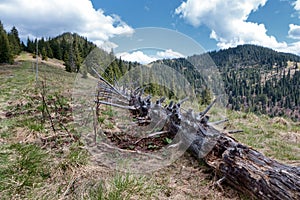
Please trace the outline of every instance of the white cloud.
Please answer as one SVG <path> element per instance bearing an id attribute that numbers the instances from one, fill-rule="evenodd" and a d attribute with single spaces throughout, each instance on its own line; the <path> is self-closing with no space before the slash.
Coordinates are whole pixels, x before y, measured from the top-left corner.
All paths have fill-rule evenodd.
<path id="1" fill-rule="evenodd" d="M 217 41 L 217 45 L 221 48 L 226 48 L 242 44 L 255 44 L 265 46 L 276 49 L 285 49 L 290 46 L 285 42 L 278 42 L 274 36 L 268 35 L 264 24 L 260 24 L 253 22 L 248 22 L 247 20 L 250 13 L 259 9 L 259 7 L 264 6 L 267 0 L 241 0 L 239 1 L 223 0 L 199 1 L 197 0 L 188 0 L 182 3 L 175 11 L 175 13 L 192 25 L 196 27 L 204 25 L 211 29 L 210 37 Z"/>
<path id="2" fill-rule="evenodd" d="M 136 62 L 143 64 L 147 64 L 156 60 L 157 60 L 156 58 L 145 54 L 141 51 L 137 51 L 130 53 L 124 52 L 126 53 L 120 53 L 116 54 L 116 57 L 121 57 L 123 61 L 124 60 L 133 62 L 137 61 Z"/>
<path id="3" fill-rule="evenodd" d="M 121 57 L 122 59 L 123 60 L 135 62 L 135 61 L 142 64 L 147 64 L 160 59 L 170 59 L 175 58 L 184 57 L 181 53 L 173 51 L 172 49 L 168 49 L 164 51 L 157 51 L 156 54 L 152 55 L 148 55 L 142 51 L 135 51 L 130 53 L 126 52 L 116 54 L 116 57 Z"/>
<path id="4" fill-rule="evenodd" d="M 300 39 L 300 27 L 299 25 L 291 24 L 289 26 L 288 36 L 293 39 Z"/>
<path id="5" fill-rule="evenodd" d="M 294 3 L 294 8 L 296 11 L 300 11 L 300 0 L 296 0 Z M 299 17 L 300 17 L 300 16 L 299 15 Z"/>
<path id="6" fill-rule="evenodd" d="M 164 59 L 169 59 L 183 57 L 185 56 L 181 54 L 181 53 L 173 51 L 172 49 L 168 49 L 164 51 L 161 51 L 157 52 L 157 55 L 159 59 L 166 58 Z"/>
<path id="7" fill-rule="evenodd" d="M 25 38 L 29 36 L 34 37 L 42 37 L 55 36 L 64 32 L 76 32 L 101 45 L 102 43 L 115 35 L 126 34 L 131 34 L 134 30 L 125 23 L 116 15 L 108 16 L 101 9 L 95 10 L 90 0 L 46 0 L 48 1 L 40 0 L 5 0 L 0 2 L 0 10 L 2 23 L 9 26 L 16 26 L 19 31 L 20 37 Z"/>

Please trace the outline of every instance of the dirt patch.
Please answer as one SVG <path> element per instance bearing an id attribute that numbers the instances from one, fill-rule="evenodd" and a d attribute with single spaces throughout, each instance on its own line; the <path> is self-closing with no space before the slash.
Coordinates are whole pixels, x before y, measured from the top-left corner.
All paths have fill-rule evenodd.
<path id="1" fill-rule="evenodd" d="M 38 61 L 40 64 L 44 64 L 60 68 L 64 69 L 65 68 L 64 63 L 63 61 L 57 59 L 51 58 L 46 59 L 48 60 L 42 60 L 40 56 L 38 59 Z M 15 60 L 15 62 L 20 62 L 25 61 L 36 62 L 36 58 L 34 58 L 32 54 L 28 53 L 22 53 L 22 54 L 18 56 Z"/>
<path id="2" fill-rule="evenodd" d="M 213 175 L 214 174 L 211 169 L 204 165 L 200 166 L 196 159 L 187 153 L 181 157 L 174 163 L 169 166 L 158 171 L 153 174 L 158 184 L 167 185 L 165 189 L 161 191 L 161 196 L 159 196 L 159 199 L 179 199 L 177 200 L 186 199 L 218 199 L 222 200 L 233 199 L 241 199 L 238 193 L 231 188 L 227 186 L 223 185 L 219 187 L 214 184 L 218 177 Z"/>
<path id="3" fill-rule="evenodd" d="M 166 146 L 171 143 L 174 136 L 172 135 L 168 132 L 164 134 L 158 135 L 153 137 L 145 138 L 136 137 L 132 135 L 121 132 L 116 132 L 106 131 L 104 132 L 108 139 L 116 146 L 122 149 L 135 150 L 145 152 L 153 152 L 158 150 Z"/>
<path id="4" fill-rule="evenodd" d="M 212 172 L 206 165 L 199 166 L 199 163 L 192 157 L 186 153 L 174 163 L 151 174 L 130 174 L 130 176 L 141 177 L 146 177 L 145 185 L 154 185 L 153 193 L 150 199 L 169 200 L 207 199 L 208 200 L 212 199 L 225 200 L 238 200 L 242 199 L 239 193 L 226 185 L 216 186 L 214 185 L 216 177 L 212 176 Z M 64 193 L 63 195 L 65 199 L 71 199 L 86 195 L 89 189 L 101 181 L 105 187 L 112 187 L 109 183 L 112 177 L 114 177 L 118 174 L 126 176 L 124 173 L 116 171 L 101 165 L 93 165 L 90 162 L 90 165 L 77 168 L 71 167 L 64 172 L 60 170 L 56 171 L 49 185 L 52 191 L 55 191 L 55 187 L 62 187 L 62 185 L 53 185 L 53 183 L 61 182 L 62 177 L 65 177 L 65 173 L 70 174 L 70 178 L 63 183 L 63 191 L 68 191 L 68 187 L 72 186 L 69 191 Z M 133 196 L 129 199 L 141 199 L 141 194 L 136 194 L 136 196 Z"/>
<path id="5" fill-rule="evenodd" d="M 280 124 L 286 126 L 290 125 L 288 121 L 281 117 L 276 117 L 272 119 L 271 122 L 271 123 L 275 123 Z"/>

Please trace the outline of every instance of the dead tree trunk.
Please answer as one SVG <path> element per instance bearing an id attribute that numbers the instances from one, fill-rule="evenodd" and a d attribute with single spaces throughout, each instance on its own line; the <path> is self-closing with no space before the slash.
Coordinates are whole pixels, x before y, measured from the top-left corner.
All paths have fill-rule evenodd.
<path id="1" fill-rule="evenodd" d="M 218 183 L 224 181 L 236 189 L 257 199 L 276 199 L 281 200 L 300 199 L 300 167 L 289 166 L 278 162 L 265 156 L 261 153 L 251 148 L 240 143 L 228 135 L 220 132 L 208 123 L 209 118 L 206 114 L 213 105 L 214 102 L 204 111 L 196 115 L 191 111 L 181 113 L 180 105 L 184 102 L 175 103 L 171 102 L 168 106 L 162 106 L 163 98 L 157 101 L 153 104 L 150 100 L 150 96 L 143 98 L 140 89 L 134 91 L 130 94 L 126 94 L 118 95 L 121 93 L 117 89 L 110 85 L 115 102 L 118 96 L 124 100 L 129 99 L 128 104 L 124 106 L 114 103 L 96 100 L 96 103 L 104 104 L 126 109 L 130 111 L 137 120 L 139 120 L 141 125 L 145 125 L 145 121 L 151 120 L 151 112 L 159 107 L 161 112 L 168 116 L 165 124 L 161 131 L 165 132 L 167 131 L 173 135 L 179 134 L 180 138 L 179 144 L 187 146 L 190 153 L 194 155 L 197 159 L 202 159 L 219 174 L 221 178 Z"/>
<path id="2" fill-rule="evenodd" d="M 236 189 L 253 197 L 259 199 L 276 199 L 281 200 L 300 199 L 300 167 L 289 166 L 278 162 L 265 156 L 261 153 L 253 149 L 238 142 L 232 138 L 224 134 L 221 134 L 213 148 L 203 159 L 211 167 L 220 175 L 222 181 L 224 181 Z M 201 149 L 201 144 L 195 142 L 189 147 L 190 152 L 199 159 L 199 148 Z"/>

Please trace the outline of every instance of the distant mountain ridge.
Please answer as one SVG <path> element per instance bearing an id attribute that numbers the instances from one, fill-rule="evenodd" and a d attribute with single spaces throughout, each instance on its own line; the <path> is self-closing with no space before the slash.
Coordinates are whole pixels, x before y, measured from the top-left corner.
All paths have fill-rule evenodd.
<path id="1" fill-rule="evenodd" d="M 239 45 L 238 46 L 222 50 L 209 52 L 210 57 L 213 59 L 217 66 L 222 67 L 227 65 L 228 66 L 236 67 L 237 66 L 251 66 L 258 64 L 264 67 L 272 66 L 275 64 L 281 65 L 285 65 L 287 61 L 291 61 L 300 62 L 300 57 L 294 54 L 288 53 L 278 52 L 272 49 L 260 46 L 248 44 Z"/>
<path id="2" fill-rule="evenodd" d="M 265 114 L 272 116 L 286 116 L 290 117 L 294 120 L 300 120 L 300 110 L 300 56 L 288 53 L 278 52 L 269 48 L 253 45 L 246 44 L 232 48 L 204 53 L 205 54 L 191 56 L 186 59 L 194 65 L 194 69 L 190 67 L 190 77 L 198 76 L 200 68 L 210 68 L 213 64 L 218 68 L 224 82 L 225 91 L 228 96 L 228 107 L 232 109 Z M 178 59 L 173 59 L 172 62 L 166 60 L 165 63 L 172 63 L 171 67 L 178 68 L 183 62 Z M 202 86 L 198 85 L 194 86 L 198 88 Z"/>
<path id="3" fill-rule="evenodd" d="M 224 91 L 228 96 L 228 107 L 232 109 L 265 114 L 272 116 L 286 116 L 290 117 L 294 120 L 300 120 L 300 73 L 299 69 L 300 63 L 300 56 L 288 53 L 278 52 L 269 48 L 253 45 L 246 44 L 231 48 L 217 51 L 213 51 L 198 55 L 191 56 L 187 58 L 167 59 L 160 60 L 153 62 L 169 66 L 184 75 L 196 91 L 201 104 L 207 104 L 211 100 L 212 94 L 210 95 L 208 89 L 214 90 L 221 86 L 217 84 L 207 84 L 207 81 L 216 82 L 223 78 Z M 66 33 L 46 41 L 42 40 L 38 42 L 47 49 L 47 44 L 54 49 L 53 46 L 63 50 L 60 58 L 65 61 L 67 71 L 78 72 L 83 59 L 97 46 L 85 38 L 73 33 Z M 140 64 L 125 61 L 115 58 L 109 67 L 107 68 L 104 76 L 112 80 L 116 80 L 121 77 L 132 68 L 138 67 Z M 159 86 L 154 84 L 146 90 L 153 93 L 159 94 L 170 93 L 166 96 L 172 96 L 169 91 L 165 88 L 163 93 L 159 92 Z M 216 77 L 217 73 L 210 71 L 206 71 L 214 65 L 220 73 L 222 77 Z M 109 57 L 114 55 L 108 54 L 101 57 Z M 209 78 L 203 76 L 204 73 L 209 74 Z M 107 54 L 102 49 L 100 54 Z"/>

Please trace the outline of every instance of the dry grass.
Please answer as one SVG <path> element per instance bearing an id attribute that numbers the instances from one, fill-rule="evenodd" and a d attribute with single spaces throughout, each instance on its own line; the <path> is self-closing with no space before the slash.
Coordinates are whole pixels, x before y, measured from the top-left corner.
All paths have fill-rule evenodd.
<path id="1" fill-rule="evenodd" d="M 241 133 L 237 133 L 234 137 L 243 143 L 253 147 L 258 150 L 262 152 L 267 156 L 271 157 L 278 160 L 282 162 L 288 163 L 300 166 L 300 128 L 299 123 L 295 122 L 291 120 L 280 117 L 270 118 L 264 115 L 258 116 L 252 113 L 229 112 L 229 116 L 230 120 L 227 125 L 229 129 L 239 129 L 244 131 Z"/>

